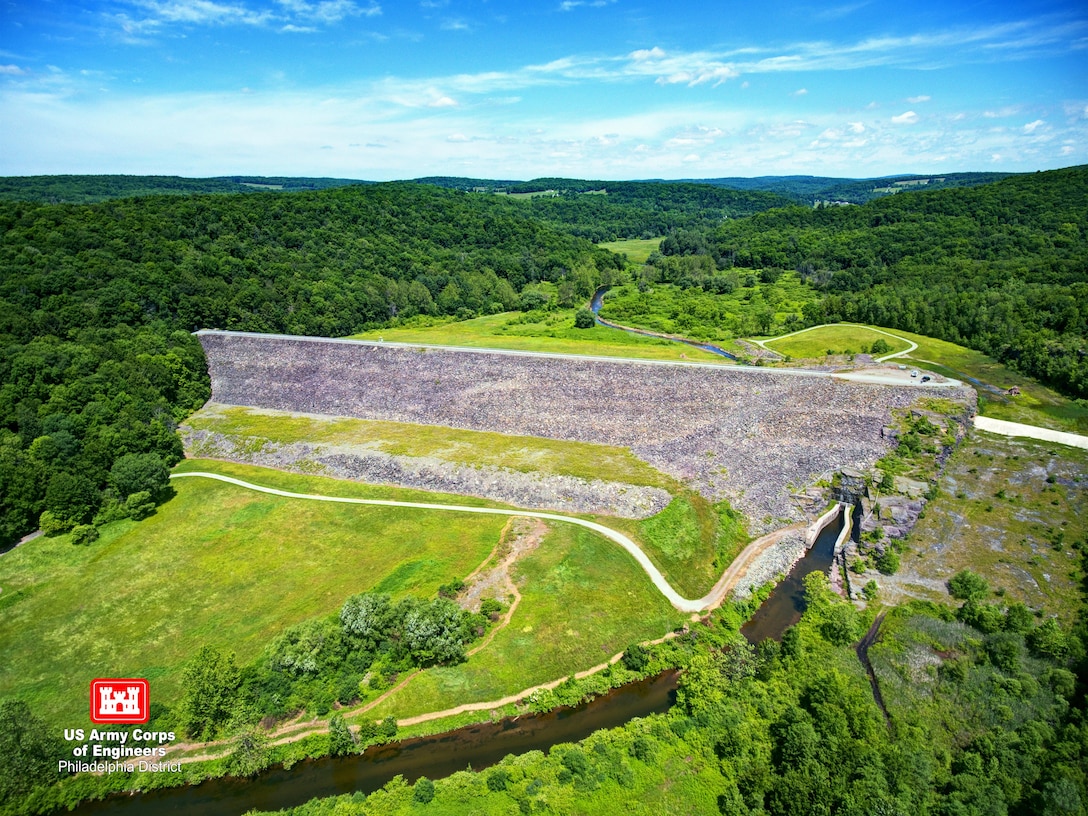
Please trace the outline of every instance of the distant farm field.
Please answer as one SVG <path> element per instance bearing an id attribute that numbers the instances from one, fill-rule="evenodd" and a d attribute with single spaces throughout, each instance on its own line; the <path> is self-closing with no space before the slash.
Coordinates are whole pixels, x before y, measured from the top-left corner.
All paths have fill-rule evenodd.
<path id="1" fill-rule="evenodd" d="M 598 246 L 618 254 L 622 254 L 627 256 L 628 261 L 635 263 L 645 263 L 652 253 L 659 250 L 662 239 L 657 237 L 650 239 L 626 239 L 600 243 Z"/>
<path id="2" fill-rule="evenodd" d="M 551 312 L 503 313 L 452 323 L 430 326 L 406 327 L 376 330 L 353 335 L 352 339 L 361 339 L 485 348 L 676 361 L 682 360 L 727 363 L 722 357 L 671 341 L 632 334 L 621 330 L 598 326 L 587 329 L 574 329 L 574 309 Z"/>
<path id="3" fill-rule="evenodd" d="M 876 357 L 907 350 L 911 345 L 904 340 L 864 326 L 849 324 L 837 324 L 815 327 L 787 336 L 767 341 L 766 346 L 772 350 L 795 359 L 807 359 L 822 358 L 829 355 L 847 355 L 867 352 L 876 341 L 883 340 L 890 348 Z"/>

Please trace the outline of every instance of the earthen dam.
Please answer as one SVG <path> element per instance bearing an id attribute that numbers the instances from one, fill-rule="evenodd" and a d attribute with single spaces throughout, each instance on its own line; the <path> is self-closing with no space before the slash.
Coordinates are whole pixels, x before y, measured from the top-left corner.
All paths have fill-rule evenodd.
<path id="1" fill-rule="evenodd" d="M 727 499 L 749 518 L 751 533 L 762 533 L 802 518 L 790 495 L 797 489 L 842 467 L 867 468 L 893 444 L 884 434 L 894 409 L 909 406 L 920 394 L 916 387 L 846 381 L 830 376 L 797 376 L 795 372 L 693 364 L 416 346 L 378 342 L 210 331 L 197 332 L 207 356 L 214 402 L 303 413 L 414 423 L 621 446 L 713 500 Z M 974 401 L 974 393 L 968 388 L 945 388 L 940 396 Z"/>

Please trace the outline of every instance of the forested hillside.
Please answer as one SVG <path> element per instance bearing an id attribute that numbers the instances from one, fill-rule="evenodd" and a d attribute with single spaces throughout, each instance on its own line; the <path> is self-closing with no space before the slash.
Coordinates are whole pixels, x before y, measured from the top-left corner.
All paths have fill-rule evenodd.
<path id="1" fill-rule="evenodd" d="M 1044 173 L 1016 176 L 980 187 L 904 194 L 881 199 L 860 207 L 786 208 L 724 223 L 710 234 L 690 234 L 662 245 L 663 252 L 681 256 L 708 254 L 719 268 L 795 269 L 824 296 L 805 306 L 804 317 L 807 325 L 847 320 L 901 329 L 958 343 L 980 350 L 1076 398 L 1088 396 L 1088 168 L 1079 167 Z"/>
<path id="2" fill-rule="evenodd" d="M 837 201 L 861 204 L 884 196 L 916 190 L 934 190 L 982 185 L 1010 176 L 1009 173 L 976 173 L 935 174 L 926 176 L 907 175 L 865 179 L 855 179 L 809 176 L 769 176 L 749 178 L 731 177 L 700 180 L 701 183 L 741 190 L 762 190 L 784 196 L 797 203 L 810 205 L 820 201 Z"/>
<path id="3" fill-rule="evenodd" d="M 54 529 L 68 529 L 124 514 L 129 495 L 165 489 L 161 469 L 181 457 L 173 424 L 208 398 L 208 386 L 202 351 L 189 332 L 204 327 L 339 337 L 384 323 L 394 316 L 422 313 L 466 316 L 517 308 L 526 288 L 541 280 L 573 279 L 588 293 L 622 263 L 618 257 L 517 214 L 506 201 L 412 185 L 380 185 L 311 193 L 133 198 L 86 206 L 0 203 L 0 383 L 0 549 L 37 527 L 43 509 Z M 139 490 L 113 470 L 124 455 L 140 456 L 149 475 Z"/>
<path id="4" fill-rule="evenodd" d="M 629 238 L 653 238 L 663 236 L 679 229 L 709 229 L 729 218 L 739 218 L 792 203 L 790 199 L 770 192 L 737 190 L 690 182 L 626 182 L 553 178 L 541 178 L 526 182 L 510 182 L 450 177 L 434 177 L 418 181 L 455 189 L 475 191 L 480 195 L 499 193 L 536 218 L 558 229 L 598 242 Z"/>
<path id="5" fill-rule="evenodd" d="M 0 177 L 0 200 L 29 201 L 48 203 L 93 203 L 116 198 L 153 195 L 187 195 L 207 193 L 236 193 L 266 190 L 287 191 L 318 190 L 367 182 L 344 179 L 316 178 L 232 176 L 198 179 L 169 176 L 103 175 L 57 175 L 50 176 Z"/>

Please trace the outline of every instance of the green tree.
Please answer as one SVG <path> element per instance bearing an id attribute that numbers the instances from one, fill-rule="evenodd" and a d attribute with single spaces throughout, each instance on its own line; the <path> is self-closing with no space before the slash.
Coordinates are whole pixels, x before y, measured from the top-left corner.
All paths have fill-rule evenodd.
<path id="1" fill-rule="evenodd" d="M 188 736 L 207 740 L 213 738 L 222 726 L 228 722 L 234 710 L 241 676 L 235 664 L 233 653 L 225 654 L 206 644 L 185 667 L 182 674 L 183 695 L 179 708 L 180 721 Z"/>
<path id="2" fill-rule="evenodd" d="M 329 736 L 330 754 L 334 756 L 343 756 L 354 752 L 356 745 L 355 740 L 341 713 L 335 713 L 329 721 Z"/>
<path id="3" fill-rule="evenodd" d="M 36 786 L 52 784 L 58 778 L 57 761 L 64 757 L 64 748 L 54 728 L 32 713 L 28 705 L 20 700 L 9 699 L 0 702 L 0 803 L 5 803 L 27 793 Z"/>
<path id="4" fill-rule="evenodd" d="M 582 307 L 575 313 L 574 325 L 576 328 L 583 329 L 593 328 L 595 324 L 595 318 L 593 313 L 590 309 Z"/>
<path id="5" fill-rule="evenodd" d="M 968 569 L 964 569 L 954 575 L 947 584 L 950 595 L 959 600 L 981 600 L 989 594 L 989 587 L 984 578 Z"/>
<path id="6" fill-rule="evenodd" d="M 420 777 L 415 783 L 413 787 L 413 800 L 418 803 L 423 804 L 428 804 L 433 800 L 435 793 L 435 787 L 433 782 L 426 777 Z"/>
<path id="7" fill-rule="evenodd" d="M 233 749 L 226 762 L 226 769 L 228 774 L 239 777 L 252 777 L 269 766 L 271 759 L 271 753 L 268 746 L 268 735 L 257 726 L 246 726 L 240 730 L 233 740 Z"/>
<path id="8" fill-rule="evenodd" d="M 121 456 L 113 464 L 108 475 L 108 482 L 122 500 L 140 492 L 147 492 L 153 498 L 164 494 L 169 484 L 169 468 L 158 453 L 140 453 Z"/>

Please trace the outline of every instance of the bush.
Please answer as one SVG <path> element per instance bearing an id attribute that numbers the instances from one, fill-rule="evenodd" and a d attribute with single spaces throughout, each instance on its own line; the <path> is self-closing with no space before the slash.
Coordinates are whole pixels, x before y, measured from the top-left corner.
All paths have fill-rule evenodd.
<path id="1" fill-rule="evenodd" d="M 635 672 L 641 672 L 645 671 L 649 663 L 649 654 L 646 648 L 636 643 L 628 646 L 623 655 L 622 660 L 624 666 L 628 669 Z"/>
<path id="2" fill-rule="evenodd" d="M 337 712 L 329 721 L 329 751 L 332 756 L 343 756 L 355 751 L 355 740 L 349 728 L 345 723 L 342 715 Z"/>
<path id="3" fill-rule="evenodd" d="M 594 327 L 596 321 L 593 312 L 587 308 L 581 308 L 576 313 L 574 321 L 574 327 L 581 329 L 586 329 Z"/>
<path id="4" fill-rule="evenodd" d="M 894 550 L 889 547 L 882 554 L 875 556 L 874 563 L 878 571 L 886 575 L 892 575 L 898 571 L 900 564 L 898 555 Z"/>
<path id="5" fill-rule="evenodd" d="M 947 584 L 950 595 L 954 598 L 965 601 L 970 600 L 981 600 L 989 594 L 989 588 L 987 582 L 980 576 L 967 569 L 964 569 L 952 577 Z"/>
<path id="6" fill-rule="evenodd" d="M 71 543 L 75 545 L 89 545 L 98 539 L 99 535 L 98 530 L 92 525 L 85 524 L 78 525 L 72 529 L 71 539 Z"/>

